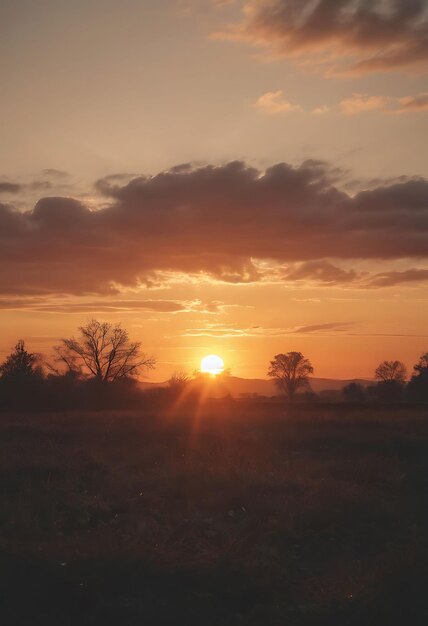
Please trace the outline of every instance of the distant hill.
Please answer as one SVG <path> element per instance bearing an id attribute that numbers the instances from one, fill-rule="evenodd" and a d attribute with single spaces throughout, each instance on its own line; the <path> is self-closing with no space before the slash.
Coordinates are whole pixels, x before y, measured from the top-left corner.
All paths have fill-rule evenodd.
<path id="1" fill-rule="evenodd" d="M 231 376 L 212 381 L 219 384 L 213 384 L 213 395 L 225 395 L 229 394 L 235 397 L 238 397 L 244 394 L 256 394 L 262 396 L 271 396 L 278 395 L 278 391 L 273 380 L 265 379 L 249 379 Z M 340 390 L 346 385 L 350 383 L 357 383 L 365 387 L 369 386 L 373 381 L 362 379 L 341 380 L 339 379 L 311 378 L 311 389 L 316 393 L 323 391 Z M 140 383 L 142 388 L 148 390 L 167 386 L 168 382 L 154 382 L 144 381 Z"/>

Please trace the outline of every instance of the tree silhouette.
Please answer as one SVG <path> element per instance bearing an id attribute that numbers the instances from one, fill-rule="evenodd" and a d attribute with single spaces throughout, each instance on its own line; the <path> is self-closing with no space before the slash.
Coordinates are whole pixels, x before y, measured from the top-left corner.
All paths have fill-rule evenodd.
<path id="1" fill-rule="evenodd" d="M 411 399 L 424 402 L 428 401 L 428 353 L 421 356 L 419 362 L 414 367 L 414 373 L 408 385 L 408 392 Z"/>
<path id="2" fill-rule="evenodd" d="M 375 369 L 375 379 L 378 381 L 373 390 L 374 396 L 377 400 L 384 402 L 397 402 L 403 399 L 407 375 L 406 366 L 400 361 L 396 360 L 394 361 L 384 361 Z"/>
<path id="3" fill-rule="evenodd" d="M 84 326 L 79 327 L 79 338 L 63 339 L 61 345 L 56 347 L 57 361 L 61 361 L 69 371 L 76 373 L 82 373 L 101 382 L 113 382 L 130 377 L 136 376 L 142 369 L 152 369 L 155 365 L 155 359 L 146 355 L 140 351 L 141 343 L 129 341 L 128 332 L 118 324 L 114 325 L 106 322 L 102 322 L 92 319 Z"/>
<path id="4" fill-rule="evenodd" d="M 276 386 L 286 394 L 289 400 L 292 401 L 296 393 L 300 388 L 309 387 L 309 376 L 315 371 L 310 361 L 299 352 L 290 352 L 285 354 L 277 354 L 271 362 L 268 372 L 268 376 L 275 378 Z"/>
<path id="5" fill-rule="evenodd" d="M 345 399 L 350 402 L 361 403 L 365 401 L 366 395 L 363 387 L 360 383 L 352 382 L 343 387 L 342 392 Z"/>
<path id="6" fill-rule="evenodd" d="M 173 390 L 178 392 L 183 390 L 187 386 L 191 379 L 187 373 L 183 371 L 175 371 L 171 377 L 168 381 L 169 388 Z"/>
<path id="7" fill-rule="evenodd" d="M 384 361 L 376 368 L 375 373 L 375 379 L 382 382 L 386 382 L 393 381 L 401 384 L 405 383 L 407 376 L 407 371 L 405 365 L 400 361 L 397 360 L 393 361 Z"/>
<path id="8" fill-rule="evenodd" d="M 421 356 L 419 362 L 414 367 L 414 369 L 419 375 L 428 377 L 428 353 L 425 353 L 425 354 Z"/>
<path id="9" fill-rule="evenodd" d="M 17 383 L 28 381 L 41 376 L 41 369 L 36 367 L 38 359 L 37 355 L 26 350 L 24 341 L 19 339 L 13 351 L 0 366 L 0 376 L 3 381 L 10 383 Z"/>

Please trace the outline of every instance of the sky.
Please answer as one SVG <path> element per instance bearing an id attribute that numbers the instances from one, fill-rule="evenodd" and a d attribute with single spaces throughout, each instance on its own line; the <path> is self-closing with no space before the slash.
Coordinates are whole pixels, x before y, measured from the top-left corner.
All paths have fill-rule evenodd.
<path id="1" fill-rule="evenodd" d="M 149 380 L 165 380 L 176 370 L 194 371 L 205 354 L 218 353 L 235 376 L 266 378 L 269 360 L 278 353 L 299 350 L 313 362 L 316 377 L 369 378 L 383 359 L 402 359 L 410 369 L 428 347 L 425 309 L 428 297 L 428 163 L 426 146 L 428 113 L 428 0 L 99 0 L 20 0 L 0 3 L 0 140 L 0 359 L 22 337 L 31 349 L 48 355 L 61 338 L 72 336 L 90 317 L 122 324 L 158 362 Z"/>

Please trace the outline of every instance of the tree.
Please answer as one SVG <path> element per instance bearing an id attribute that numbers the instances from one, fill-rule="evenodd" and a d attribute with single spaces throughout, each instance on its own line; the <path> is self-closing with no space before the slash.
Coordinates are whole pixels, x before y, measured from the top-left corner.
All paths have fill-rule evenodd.
<path id="1" fill-rule="evenodd" d="M 397 360 L 393 361 L 384 361 L 376 368 L 375 373 L 375 379 L 381 382 L 386 382 L 393 381 L 400 384 L 404 385 L 407 377 L 407 371 L 405 365 L 400 361 Z"/>
<path id="2" fill-rule="evenodd" d="M 421 356 L 419 362 L 414 366 L 414 370 L 421 376 L 426 376 L 428 379 L 428 353 L 425 353 L 425 354 Z"/>
<path id="3" fill-rule="evenodd" d="M 61 361 L 70 372 L 81 373 L 95 379 L 100 382 L 113 382 L 135 376 L 143 369 L 152 369 L 155 365 L 155 359 L 140 352 L 141 343 L 137 342 L 131 342 L 127 331 L 118 324 L 113 324 L 92 319 L 84 326 L 79 327 L 79 338 L 63 339 L 61 345 L 56 348 L 57 360 Z"/>
<path id="4" fill-rule="evenodd" d="M 382 402 L 398 402 L 403 399 L 407 375 L 406 366 L 400 361 L 396 360 L 394 361 L 384 361 L 375 369 L 375 379 L 378 381 L 373 391 L 375 399 Z"/>
<path id="5" fill-rule="evenodd" d="M 19 340 L 16 345 L 13 351 L 0 366 L 0 376 L 3 381 L 10 383 L 18 383 L 40 378 L 41 374 L 41 369 L 36 367 L 38 357 L 36 354 L 26 351 L 24 340 Z"/>
<path id="6" fill-rule="evenodd" d="M 168 381 L 169 388 L 175 392 L 180 392 L 184 390 L 191 380 L 187 373 L 183 371 L 175 371 L 171 377 Z"/>
<path id="7" fill-rule="evenodd" d="M 408 385 L 408 391 L 409 395 L 412 400 L 424 402 L 428 401 L 428 353 L 421 356 L 419 362 L 414 367 L 414 373 Z"/>
<path id="8" fill-rule="evenodd" d="M 271 362 L 268 372 L 268 376 L 275 378 L 276 386 L 287 395 L 289 400 L 292 401 L 296 393 L 300 388 L 309 387 L 309 376 L 315 371 L 310 361 L 299 352 L 290 352 L 285 354 L 277 354 Z"/>
<path id="9" fill-rule="evenodd" d="M 358 403 L 362 403 L 366 400 L 366 395 L 363 387 L 360 383 L 352 382 L 343 387 L 342 392 L 345 399 L 350 402 Z"/>
<path id="10" fill-rule="evenodd" d="M 25 344 L 23 340 L 19 340 L 11 354 L 5 360 L 0 366 L 0 390 L 1 404 L 6 407 L 11 408 L 33 408 L 39 404 L 41 394 L 43 394 L 43 373 L 39 363 L 39 356 L 26 350 Z"/>

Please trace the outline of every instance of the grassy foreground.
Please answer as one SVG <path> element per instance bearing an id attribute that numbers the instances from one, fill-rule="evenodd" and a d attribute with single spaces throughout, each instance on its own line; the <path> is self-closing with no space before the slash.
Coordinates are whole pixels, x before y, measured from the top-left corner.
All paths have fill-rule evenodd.
<path id="1" fill-rule="evenodd" d="M 6 626 L 122 626 L 170 624 L 187 626 L 272 625 L 356 626 L 427 625 L 428 616 L 428 409 L 363 407 L 301 407 L 286 416 L 279 405 L 214 402 L 199 412 L 182 411 L 177 415 L 144 411 L 139 413 L 1 414 L 0 621 Z"/>

